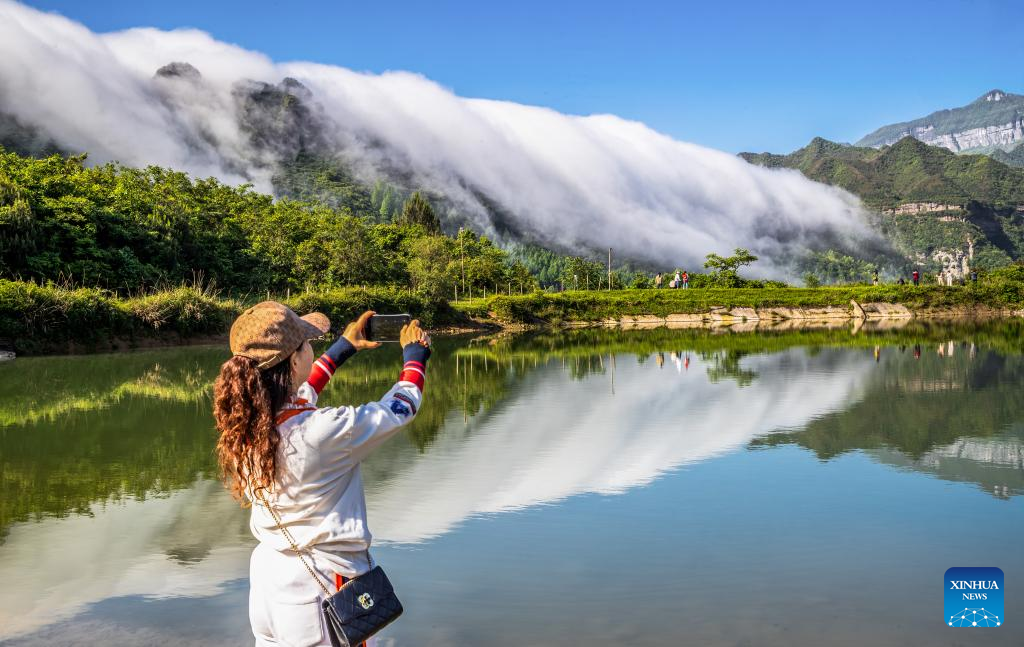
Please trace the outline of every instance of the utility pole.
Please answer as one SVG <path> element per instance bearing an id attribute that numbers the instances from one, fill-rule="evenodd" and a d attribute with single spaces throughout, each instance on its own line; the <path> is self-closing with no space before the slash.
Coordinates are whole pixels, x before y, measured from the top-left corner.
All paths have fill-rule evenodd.
<path id="1" fill-rule="evenodd" d="M 609 247 L 608 252 L 608 290 L 611 291 L 612 267 L 612 249 L 613 248 Z"/>

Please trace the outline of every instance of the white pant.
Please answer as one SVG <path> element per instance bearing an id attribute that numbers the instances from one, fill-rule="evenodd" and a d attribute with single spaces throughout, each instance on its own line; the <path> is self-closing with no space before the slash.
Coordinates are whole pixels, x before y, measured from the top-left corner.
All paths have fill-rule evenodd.
<path id="1" fill-rule="evenodd" d="M 293 553 L 283 553 L 259 544 L 253 551 L 250 562 L 250 582 L 249 615 L 256 646 L 317 647 L 331 647 L 322 613 L 321 606 L 324 594 L 313 580 L 299 558 Z M 325 583 L 334 581 L 333 573 L 326 573 L 317 568 L 318 573 L 323 577 Z M 375 646 L 375 639 L 369 639 L 368 647 Z"/>

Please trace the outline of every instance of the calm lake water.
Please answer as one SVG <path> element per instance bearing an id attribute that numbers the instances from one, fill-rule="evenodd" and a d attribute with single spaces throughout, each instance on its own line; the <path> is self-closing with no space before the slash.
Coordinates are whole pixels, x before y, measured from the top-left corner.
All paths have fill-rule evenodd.
<path id="1" fill-rule="evenodd" d="M 899 331 L 842 330 L 763 333 L 593 330 L 504 338 L 439 340 L 430 366 L 425 405 L 417 421 L 364 465 L 376 558 L 389 570 L 407 613 L 382 634 L 381 645 L 929 645 L 1024 644 L 1024 339 L 1020 323 L 975 327 L 912 326 Z M 248 557 L 254 544 L 243 512 L 217 483 L 209 392 L 225 348 L 194 347 L 109 355 L 20 359 L 0 365 L 0 639 L 3 645 L 251 645 L 247 615 Z M 943 573 L 951 566 L 998 566 L 1006 573 L 1006 622 L 1000 629 L 949 629 L 943 622 Z M 322 397 L 323 404 L 363 402 L 381 396 L 399 371 L 398 348 L 362 353 L 344 366 Z"/>

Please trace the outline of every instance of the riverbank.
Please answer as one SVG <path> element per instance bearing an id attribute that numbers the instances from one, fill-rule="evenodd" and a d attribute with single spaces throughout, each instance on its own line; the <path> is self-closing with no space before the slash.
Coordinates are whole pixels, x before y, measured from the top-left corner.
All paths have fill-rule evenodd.
<path id="1" fill-rule="evenodd" d="M 492 320 L 506 326 L 571 326 L 605 324 L 629 326 L 674 326 L 796 321 L 840 321 L 926 317 L 1007 317 L 1024 315 L 1024 283 L 1000 281 L 966 286 L 869 286 L 802 288 L 720 288 L 677 290 L 569 291 L 561 293 L 536 293 L 518 296 L 501 295 L 454 305 L 457 309 L 479 320 Z"/>
<path id="2" fill-rule="evenodd" d="M 12 350 L 19 354 L 73 353 L 188 344 L 226 340 L 231 323 L 245 307 L 265 299 L 267 295 L 245 298 L 224 297 L 209 289 L 193 286 L 184 286 L 134 297 L 119 297 L 105 290 L 93 288 L 71 288 L 0 279 L 0 350 Z M 317 311 L 325 313 L 336 326 L 351 321 L 368 308 L 383 312 L 411 312 L 432 329 L 456 329 L 476 325 L 468 316 L 443 302 L 433 302 L 409 291 L 387 288 L 346 288 L 317 293 L 302 293 L 290 296 L 270 295 L 301 313 Z"/>
<path id="3" fill-rule="evenodd" d="M 575 291 L 492 297 L 454 303 L 431 301 L 411 291 L 392 288 L 349 288 L 287 296 L 270 295 L 301 313 L 321 311 L 337 324 L 351 320 L 368 308 L 383 312 L 410 312 L 435 332 L 610 325 L 626 327 L 656 327 L 679 328 L 719 326 L 753 329 L 860 325 L 856 322 L 881 322 L 895 327 L 901 321 L 925 317 L 990 318 L 1024 316 L 1024 281 L 999 280 L 964 286 L 871 286 L 800 288 L 721 288 L 678 290 Z M 243 308 L 267 297 L 228 298 L 206 289 L 188 285 L 136 297 L 118 297 L 107 291 L 0 280 L 0 348 L 23 354 L 85 352 L 172 345 L 225 340 L 232 321 Z"/>

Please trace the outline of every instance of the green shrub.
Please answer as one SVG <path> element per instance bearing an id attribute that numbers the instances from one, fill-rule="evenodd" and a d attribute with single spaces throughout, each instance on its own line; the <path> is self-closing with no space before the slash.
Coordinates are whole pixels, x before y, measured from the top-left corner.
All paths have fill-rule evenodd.
<path id="1" fill-rule="evenodd" d="M 65 289 L 51 284 L 43 285 L 27 282 L 0 280 L 0 339 L 13 346 L 16 351 L 32 351 L 72 339 L 85 343 L 94 343 L 111 334 L 123 334 L 130 330 L 130 317 L 117 307 L 105 291 L 94 288 Z"/>
<path id="2" fill-rule="evenodd" d="M 435 326 L 455 323 L 463 317 L 445 301 L 432 300 L 419 293 L 399 288 L 375 287 L 373 288 L 340 288 L 328 291 L 305 293 L 293 297 L 285 303 L 300 314 L 316 311 L 324 313 L 331 319 L 332 327 L 338 330 L 367 310 L 373 310 L 381 314 L 408 313 L 417 318 L 426 326 Z"/>
<path id="3" fill-rule="evenodd" d="M 241 310 L 241 304 L 233 300 L 220 300 L 208 291 L 196 287 L 182 286 L 169 291 L 157 292 L 146 296 L 120 301 L 117 305 L 131 316 L 138 332 L 172 330 L 184 336 L 222 333 L 228 330 L 232 322 Z"/>

